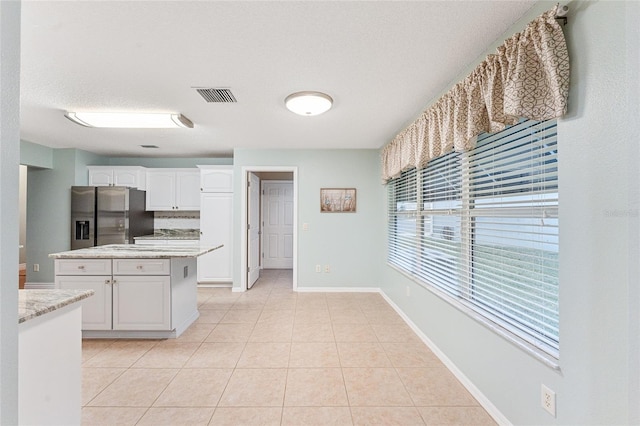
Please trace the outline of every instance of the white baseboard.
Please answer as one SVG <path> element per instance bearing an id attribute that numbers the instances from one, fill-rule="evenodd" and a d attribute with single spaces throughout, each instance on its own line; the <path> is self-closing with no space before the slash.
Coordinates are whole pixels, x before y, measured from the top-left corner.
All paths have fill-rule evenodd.
<path id="1" fill-rule="evenodd" d="M 329 293 L 334 292 L 349 292 L 376 293 L 380 293 L 380 289 L 373 287 L 302 287 L 298 286 L 296 290 L 298 292 L 325 292 Z"/>
<path id="2" fill-rule="evenodd" d="M 405 322 L 441 361 L 454 375 L 461 383 L 472 395 L 494 420 L 500 425 L 511 425 L 511 423 L 498 409 L 458 368 L 419 328 L 384 292 L 380 291 L 381 295 L 400 316 Z"/>
<path id="3" fill-rule="evenodd" d="M 37 282 L 30 283 L 32 282 L 26 282 L 24 288 L 25 289 L 55 289 L 55 283 Z"/>

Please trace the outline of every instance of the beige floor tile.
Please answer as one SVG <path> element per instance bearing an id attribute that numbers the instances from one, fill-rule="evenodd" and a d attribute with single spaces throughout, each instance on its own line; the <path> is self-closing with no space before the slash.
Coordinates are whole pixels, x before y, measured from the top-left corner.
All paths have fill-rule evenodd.
<path id="1" fill-rule="evenodd" d="M 332 297 L 331 298 L 328 294 L 327 299 L 327 304 L 330 311 L 351 310 L 355 309 L 359 309 L 359 305 L 357 300 L 351 298 L 347 298 L 343 296 L 342 298 Z"/>
<path id="2" fill-rule="evenodd" d="M 84 426 L 103 426 L 107 425 L 114 426 L 134 426 L 144 414 L 147 408 L 137 407 L 83 407 L 81 415 L 81 424 Z"/>
<path id="3" fill-rule="evenodd" d="M 213 297 L 208 300 L 200 305 L 199 305 L 198 309 L 210 310 L 227 311 L 233 306 L 237 299 L 237 296 L 232 296 L 230 297 Z"/>
<path id="4" fill-rule="evenodd" d="M 380 343 L 374 342 L 351 342 L 347 343 L 338 341 L 337 346 L 341 364 L 342 367 L 391 367 L 392 365 Z"/>
<path id="5" fill-rule="evenodd" d="M 335 342 L 316 342 L 312 343 L 306 342 L 303 343 L 292 343 L 291 348 L 291 353 L 289 361 L 289 368 L 303 368 L 326 367 L 341 367 L 337 349 Z"/>
<path id="6" fill-rule="evenodd" d="M 389 308 L 388 310 L 384 309 L 373 309 L 369 310 L 365 309 L 362 309 L 363 314 L 367 319 L 370 324 L 400 325 L 405 325 L 403 320 L 396 312 Z"/>
<path id="7" fill-rule="evenodd" d="M 287 371 L 286 369 L 235 369 L 233 373 L 218 405 L 222 407 L 228 406 L 261 407 L 271 406 L 276 407 L 282 407 L 283 403 Z"/>
<path id="8" fill-rule="evenodd" d="M 301 406 L 308 407 L 315 406 L 319 407 L 324 406 L 348 406 L 348 404 L 342 372 L 340 368 L 311 368 L 307 369 L 289 369 L 287 379 L 284 406 Z"/>
<path id="9" fill-rule="evenodd" d="M 420 342 L 419 338 L 416 335 L 407 325 L 401 324 L 371 324 L 380 342 L 400 343 L 411 342 Z"/>
<path id="10" fill-rule="evenodd" d="M 277 321 L 279 322 L 257 323 L 249 339 L 250 342 L 291 342 L 292 337 L 293 325 L 293 321 Z"/>
<path id="11" fill-rule="evenodd" d="M 197 322 L 193 324 L 178 337 L 175 341 L 186 342 L 203 342 L 211 332 L 215 328 L 216 324 L 210 323 L 197 323 Z"/>
<path id="12" fill-rule="evenodd" d="M 237 368 L 287 368 L 289 362 L 289 358 L 291 350 L 291 343 L 287 342 L 272 342 L 268 343 L 258 342 L 249 342 L 246 345 L 237 365 Z"/>
<path id="13" fill-rule="evenodd" d="M 489 426 L 493 426 L 497 424 L 487 413 L 483 408 L 479 407 L 419 407 L 418 409 L 427 425 L 448 425 Z"/>
<path id="14" fill-rule="evenodd" d="M 299 295 L 296 306 L 296 310 L 300 311 L 303 310 L 323 310 L 328 311 L 328 305 L 326 299 L 318 297 L 314 298 L 303 297 L 304 293 Z"/>
<path id="15" fill-rule="evenodd" d="M 88 367 L 121 368 L 127 368 L 131 366 L 149 350 L 157 344 L 157 341 L 122 340 L 114 343 L 110 346 L 108 351 L 102 351 L 89 359 L 82 365 Z"/>
<path id="16" fill-rule="evenodd" d="M 358 426 L 375 425 L 402 426 L 423 425 L 425 424 L 418 410 L 414 407 L 351 407 L 354 425 Z"/>
<path id="17" fill-rule="evenodd" d="M 286 309 L 278 310 L 268 310 L 266 309 L 262 311 L 257 323 L 289 323 L 293 321 L 295 312 L 294 310 L 284 310 Z"/>
<path id="18" fill-rule="evenodd" d="M 447 368 L 443 367 L 437 368 L 397 368 L 398 374 L 412 398 L 416 406 L 474 406 L 479 404 Z"/>
<path id="19" fill-rule="evenodd" d="M 334 310 L 330 311 L 331 320 L 333 324 L 366 324 L 369 322 L 360 309 L 343 309 L 339 310 Z"/>
<path id="20" fill-rule="evenodd" d="M 295 321 L 293 330 L 292 341 L 297 342 L 334 342 L 335 340 L 332 326 L 330 321 L 323 323 L 311 323 Z"/>
<path id="21" fill-rule="evenodd" d="M 264 311 L 271 310 L 296 310 L 297 300 L 295 297 L 277 296 L 274 297 L 270 296 L 264 306 Z"/>
<path id="22" fill-rule="evenodd" d="M 276 426 L 280 425 L 282 409 L 278 407 L 218 407 L 215 412 L 209 424 L 216 426 L 236 426 L 240 425 L 255 426 Z"/>
<path id="23" fill-rule="evenodd" d="M 260 316 L 261 310 L 239 310 L 231 310 L 226 312 L 226 313 L 219 322 L 222 323 L 246 323 L 255 324 Z"/>
<path id="24" fill-rule="evenodd" d="M 199 308 L 199 316 L 197 320 L 197 324 L 218 324 L 228 311 L 222 310 L 218 310 Z"/>
<path id="25" fill-rule="evenodd" d="M 301 309 L 298 307 L 295 313 L 295 323 L 313 324 L 320 323 L 331 323 L 331 318 L 328 310 L 316 309 Z"/>
<path id="26" fill-rule="evenodd" d="M 394 367 L 443 367 L 442 363 L 437 357 L 426 345 L 419 343 L 381 343 L 384 349 L 391 362 Z"/>
<path id="27" fill-rule="evenodd" d="M 253 324 L 218 324 L 211 332 L 205 340 L 207 342 L 247 342 L 253 330 L 254 326 Z"/>
<path id="28" fill-rule="evenodd" d="M 201 344 L 184 366 L 184 368 L 235 368 L 246 344 L 242 342 L 218 342 L 206 343 Z"/>
<path id="29" fill-rule="evenodd" d="M 89 403 L 89 406 L 136 407 L 149 407 L 160 394 L 179 371 L 175 369 L 128 369 Z"/>
<path id="30" fill-rule="evenodd" d="M 207 426 L 214 412 L 214 408 L 204 408 L 200 407 L 196 408 L 169 407 L 165 408 L 159 408 L 151 407 L 135 426 Z"/>
<path id="31" fill-rule="evenodd" d="M 346 407 L 283 407 L 282 426 L 326 426 L 330 425 L 339 426 L 348 426 L 352 425 L 350 408 Z"/>
<path id="32" fill-rule="evenodd" d="M 263 310 L 266 303 L 266 299 L 262 300 L 240 300 L 236 301 L 233 306 L 231 306 L 230 310 Z"/>
<path id="33" fill-rule="evenodd" d="M 83 406 L 87 404 L 96 396 L 122 374 L 126 370 L 123 368 L 82 368 L 82 404 Z"/>
<path id="34" fill-rule="evenodd" d="M 84 362 L 101 352 L 113 344 L 116 341 L 109 339 L 85 339 L 82 343 L 82 362 Z"/>
<path id="35" fill-rule="evenodd" d="M 153 404 L 156 407 L 215 407 L 219 400 L 232 373 L 233 369 L 182 369 L 175 377 Z"/>
<path id="36" fill-rule="evenodd" d="M 334 335 L 337 342 L 378 342 L 377 337 L 372 328 L 369 324 L 352 324 L 334 323 L 333 326 Z"/>
<path id="37" fill-rule="evenodd" d="M 177 342 L 173 340 L 159 343 L 144 354 L 137 362 L 133 364 L 133 368 L 181 368 L 198 348 L 201 343 L 189 342 Z"/>
<path id="38" fill-rule="evenodd" d="M 377 407 L 400 406 L 412 406 L 414 405 L 402 382 L 393 368 L 343 368 L 343 372 L 349 403 L 352 407 L 357 406 Z"/>

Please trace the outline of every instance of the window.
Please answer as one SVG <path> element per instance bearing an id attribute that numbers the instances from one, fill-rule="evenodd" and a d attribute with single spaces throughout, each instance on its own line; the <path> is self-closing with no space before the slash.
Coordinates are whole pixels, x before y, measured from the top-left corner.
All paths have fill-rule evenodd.
<path id="1" fill-rule="evenodd" d="M 556 120 L 540 122 L 526 120 L 495 134 L 480 135 L 476 148 L 466 153 L 451 153 L 431 161 L 425 169 L 406 171 L 388 184 L 388 237 L 388 262 L 421 282 L 438 289 L 498 325 L 551 355 L 558 357 L 558 178 Z"/>

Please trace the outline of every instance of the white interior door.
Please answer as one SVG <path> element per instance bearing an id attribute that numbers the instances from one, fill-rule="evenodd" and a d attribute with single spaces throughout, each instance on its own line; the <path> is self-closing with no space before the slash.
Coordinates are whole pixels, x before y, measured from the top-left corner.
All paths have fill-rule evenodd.
<path id="1" fill-rule="evenodd" d="M 293 267 L 293 181 L 263 181 L 263 227 L 262 231 L 263 239 L 263 268 L 274 269 L 289 269 Z"/>
<path id="2" fill-rule="evenodd" d="M 260 180 L 258 176 L 253 173 L 249 173 L 248 208 L 248 268 L 247 287 L 250 289 L 259 277 L 260 263 Z"/>

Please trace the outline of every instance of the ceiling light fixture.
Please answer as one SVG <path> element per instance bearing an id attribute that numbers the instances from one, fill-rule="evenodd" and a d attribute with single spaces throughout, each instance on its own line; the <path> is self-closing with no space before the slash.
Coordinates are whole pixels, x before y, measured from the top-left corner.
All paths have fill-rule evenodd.
<path id="1" fill-rule="evenodd" d="M 321 114 L 327 111 L 332 107 L 333 99 L 328 95 L 320 92 L 310 91 L 303 91 L 294 93 L 286 97 L 285 102 L 286 108 L 297 114 L 307 116 L 313 116 Z"/>
<path id="2" fill-rule="evenodd" d="M 193 122 L 181 114 L 167 113 L 134 113 L 112 112 L 66 112 L 65 117 L 78 124 L 88 127 L 111 128 L 176 128 L 180 127 L 187 128 L 194 128 Z"/>

